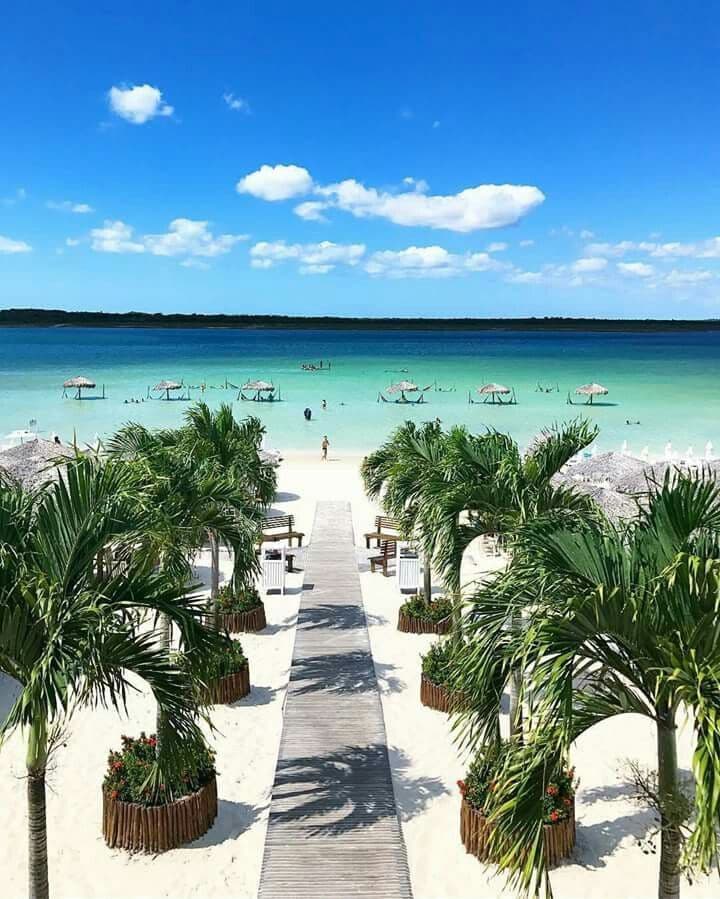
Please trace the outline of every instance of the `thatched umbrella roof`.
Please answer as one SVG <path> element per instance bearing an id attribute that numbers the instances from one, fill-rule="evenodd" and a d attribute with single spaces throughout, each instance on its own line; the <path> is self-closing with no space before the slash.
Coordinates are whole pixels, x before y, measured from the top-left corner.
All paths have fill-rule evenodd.
<path id="1" fill-rule="evenodd" d="M 418 385 L 408 380 L 403 380 L 399 382 L 391 385 L 387 389 L 387 393 L 408 392 L 414 392 L 419 390 Z"/>
<path id="2" fill-rule="evenodd" d="M 628 496 L 615 490 L 605 488 L 592 485 L 576 485 L 577 488 L 586 493 L 598 504 L 608 518 L 613 521 L 622 519 L 626 520 L 635 517 L 638 511 L 636 502 Z"/>
<path id="3" fill-rule="evenodd" d="M 592 383 L 580 386 L 575 389 L 575 394 L 593 397 L 594 396 L 607 395 L 609 391 L 606 387 L 597 383 Z"/>
<path id="4" fill-rule="evenodd" d="M 564 467 L 558 478 L 559 482 L 566 483 L 586 482 L 601 485 L 608 484 L 613 487 L 643 471 L 647 467 L 641 460 L 615 452 L 603 452 L 592 457 Z"/>
<path id="5" fill-rule="evenodd" d="M 501 384 L 492 382 L 477 388 L 477 393 L 482 395 L 503 394 L 511 394 L 511 389 Z"/>
<path id="6" fill-rule="evenodd" d="M 655 483 L 662 484 L 668 471 L 673 476 L 679 469 L 679 465 L 669 462 L 659 462 L 652 465 L 646 465 L 641 470 L 618 481 L 616 486 L 619 491 L 628 494 L 647 494 Z"/>
<path id="7" fill-rule="evenodd" d="M 181 389 L 182 385 L 181 383 L 171 380 L 163 380 L 158 383 L 153 389 L 155 391 L 167 391 Z"/>
<path id="8" fill-rule="evenodd" d="M 63 388 L 94 388 L 97 384 L 90 379 L 82 376 L 76 376 L 67 380 L 63 384 Z"/>
<path id="9" fill-rule="evenodd" d="M 59 458 L 70 458 L 75 455 L 73 450 L 69 447 L 39 438 L 25 442 L 17 446 L 0 452 L 0 469 L 27 488 L 31 489 L 59 477 L 59 469 L 56 463 Z"/>
<path id="10" fill-rule="evenodd" d="M 275 389 L 273 385 L 263 380 L 251 380 L 242 386 L 242 390 L 267 391 L 272 391 Z"/>

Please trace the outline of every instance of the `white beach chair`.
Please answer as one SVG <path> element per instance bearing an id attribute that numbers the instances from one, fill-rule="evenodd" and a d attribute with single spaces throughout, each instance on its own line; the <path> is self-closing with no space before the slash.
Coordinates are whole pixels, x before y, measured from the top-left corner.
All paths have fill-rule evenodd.
<path id="1" fill-rule="evenodd" d="M 262 559 L 262 583 L 264 592 L 274 589 L 279 589 L 282 596 L 285 594 L 285 587 L 286 559 L 285 560 L 286 547 L 282 547 L 273 549 L 267 548 L 263 550 Z"/>

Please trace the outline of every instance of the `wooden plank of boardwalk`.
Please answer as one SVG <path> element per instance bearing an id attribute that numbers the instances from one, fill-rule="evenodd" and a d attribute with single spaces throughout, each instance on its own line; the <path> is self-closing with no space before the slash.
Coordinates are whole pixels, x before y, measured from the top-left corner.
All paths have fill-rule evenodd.
<path id="1" fill-rule="evenodd" d="M 304 589 L 300 608 L 259 888 L 260 899 L 340 899 L 344 897 L 381 897 L 387 899 L 412 899 L 405 846 L 395 804 L 380 696 L 374 670 L 356 560 L 349 503 L 323 502 L 317 504 L 311 544 L 307 550 Z"/>

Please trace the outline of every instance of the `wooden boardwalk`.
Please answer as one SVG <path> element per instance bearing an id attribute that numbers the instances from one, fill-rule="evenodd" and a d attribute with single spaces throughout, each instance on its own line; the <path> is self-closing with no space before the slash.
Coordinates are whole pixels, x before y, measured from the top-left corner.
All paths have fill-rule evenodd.
<path id="1" fill-rule="evenodd" d="M 345 897 L 412 899 L 405 846 L 395 804 L 381 702 L 372 659 L 356 561 L 350 505 L 343 502 L 321 502 L 317 505 L 311 543 L 307 551 L 303 595 L 300 608 L 259 889 L 259 899 L 341 899 Z"/>

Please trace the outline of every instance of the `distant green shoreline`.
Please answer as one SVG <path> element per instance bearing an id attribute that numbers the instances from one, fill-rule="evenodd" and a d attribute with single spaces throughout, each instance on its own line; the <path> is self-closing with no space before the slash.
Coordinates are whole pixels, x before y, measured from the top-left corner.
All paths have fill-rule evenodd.
<path id="1" fill-rule="evenodd" d="M 393 318 L 314 316 L 200 314 L 190 314 L 75 312 L 61 310 L 23 309 L 0 309 L 0 327 L 50 327 L 165 328 L 290 329 L 312 330 L 479 331 L 657 332 L 720 331 L 720 319 L 684 320 L 570 318 L 559 317 L 531 318 Z"/>

